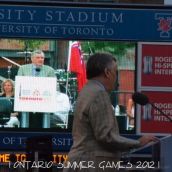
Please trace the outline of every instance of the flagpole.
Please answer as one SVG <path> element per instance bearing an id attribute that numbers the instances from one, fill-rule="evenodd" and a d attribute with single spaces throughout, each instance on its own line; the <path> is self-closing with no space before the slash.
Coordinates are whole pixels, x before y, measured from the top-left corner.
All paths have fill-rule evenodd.
<path id="1" fill-rule="evenodd" d="M 69 79 L 69 73 L 70 63 L 71 53 L 71 49 L 72 41 L 69 41 L 68 55 L 67 69 L 67 73 L 66 86 L 66 95 L 68 93 L 68 89 Z"/>

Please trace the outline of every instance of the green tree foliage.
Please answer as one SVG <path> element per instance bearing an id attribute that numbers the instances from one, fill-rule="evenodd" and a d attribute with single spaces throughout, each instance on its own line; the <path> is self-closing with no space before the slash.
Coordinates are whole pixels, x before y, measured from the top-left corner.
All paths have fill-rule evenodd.
<path id="1" fill-rule="evenodd" d="M 83 49 L 84 53 L 89 54 L 97 52 L 109 52 L 117 56 L 121 56 L 125 54 L 127 50 L 127 49 L 132 48 L 135 46 L 135 43 L 127 42 L 120 42 L 104 41 L 85 41 L 81 43 L 82 47 L 82 51 Z"/>
<path id="2" fill-rule="evenodd" d="M 23 39 L 25 40 L 19 40 L 20 43 L 24 45 L 24 49 L 32 51 L 36 49 L 39 49 L 41 45 L 45 44 L 45 40 L 30 40 L 32 39 L 27 40 Z"/>

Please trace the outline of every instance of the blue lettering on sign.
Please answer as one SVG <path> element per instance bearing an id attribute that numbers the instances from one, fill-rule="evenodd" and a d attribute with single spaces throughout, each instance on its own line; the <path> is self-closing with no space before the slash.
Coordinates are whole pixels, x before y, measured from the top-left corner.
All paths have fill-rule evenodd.
<path id="1" fill-rule="evenodd" d="M 168 41 L 172 41 L 171 32 L 171 27 L 172 13 L 170 10 L 150 9 L 135 9 L 103 8 L 79 7 L 81 8 L 69 7 L 35 6 L 29 6 L 1 5 L 0 10 L 0 37 L 21 37 L 44 38 L 73 39 L 95 39 L 99 40 L 103 39 L 112 40 L 131 40 Z"/>
<path id="2" fill-rule="evenodd" d="M 32 137 L 33 139 L 36 137 L 44 136 L 44 137 L 48 134 L 42 133 L 15 133 L 15 137 L 13 133 L 4 134 L 6 133 L 0 133 L 0 143 L 1 151 L 6 150 L 12 150 L 25 151 L 26 149 L 26 142 L 27 138 L 28 138 Z M 72 144 L 72 137 L 71 133 L 59 133 L 61 132 L 55 134 L 51 134 L 52 140 L 53 150 L 56 151 L 69 151 L 70 148 Z"/>

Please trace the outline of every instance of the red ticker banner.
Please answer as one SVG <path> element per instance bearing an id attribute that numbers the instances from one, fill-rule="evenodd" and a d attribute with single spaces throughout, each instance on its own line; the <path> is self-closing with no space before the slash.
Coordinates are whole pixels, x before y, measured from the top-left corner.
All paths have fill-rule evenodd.
<path id="1" fill-rule="evenodd" d="M 139 45 L 139 58 L 140 80 L 141 83 L 140 83 L 142 87 L 150 86 L 151 87 L 172 87 L 172 78 L 171 80 L 172 72 L 172 44 L 166 43 L 144 43 Z"/>

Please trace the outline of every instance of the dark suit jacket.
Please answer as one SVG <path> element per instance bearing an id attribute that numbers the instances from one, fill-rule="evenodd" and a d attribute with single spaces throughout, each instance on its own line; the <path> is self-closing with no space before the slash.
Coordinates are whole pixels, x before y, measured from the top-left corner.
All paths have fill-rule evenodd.
<path id="1" fill-rule="evenodd" d="M 90 80 L 83 89 L 80 94 L 78 98 L 74 115 L 73 130 L 72 132 L 73 136 L 73 145 L 69 153 L 69 163 L 76 161 L 76 162 L 85 161 L 87 162 L 92 160 L 97 168 L 90 168 L 85 171 L 89 172 L 96 171 L 102 171 L 98 166 L 99 163 L 103 161 L 118 161 L 121 156 L 121 152 L 128 150 L 131 148 L 135 148 L 139 146 L 139 141 L 128 139 L 119 135 L 119 131 L 117 121 L 115 117 L 114 113 L 109 96 L 101 84 L 94 80 Z M 71 168 L 65 168 L 63 172 L 73 172 Z M 104 169 L 108 172 L 116 170 L 114 169 Z M 75 168 L 75 172 L 77 171 Z"/>

